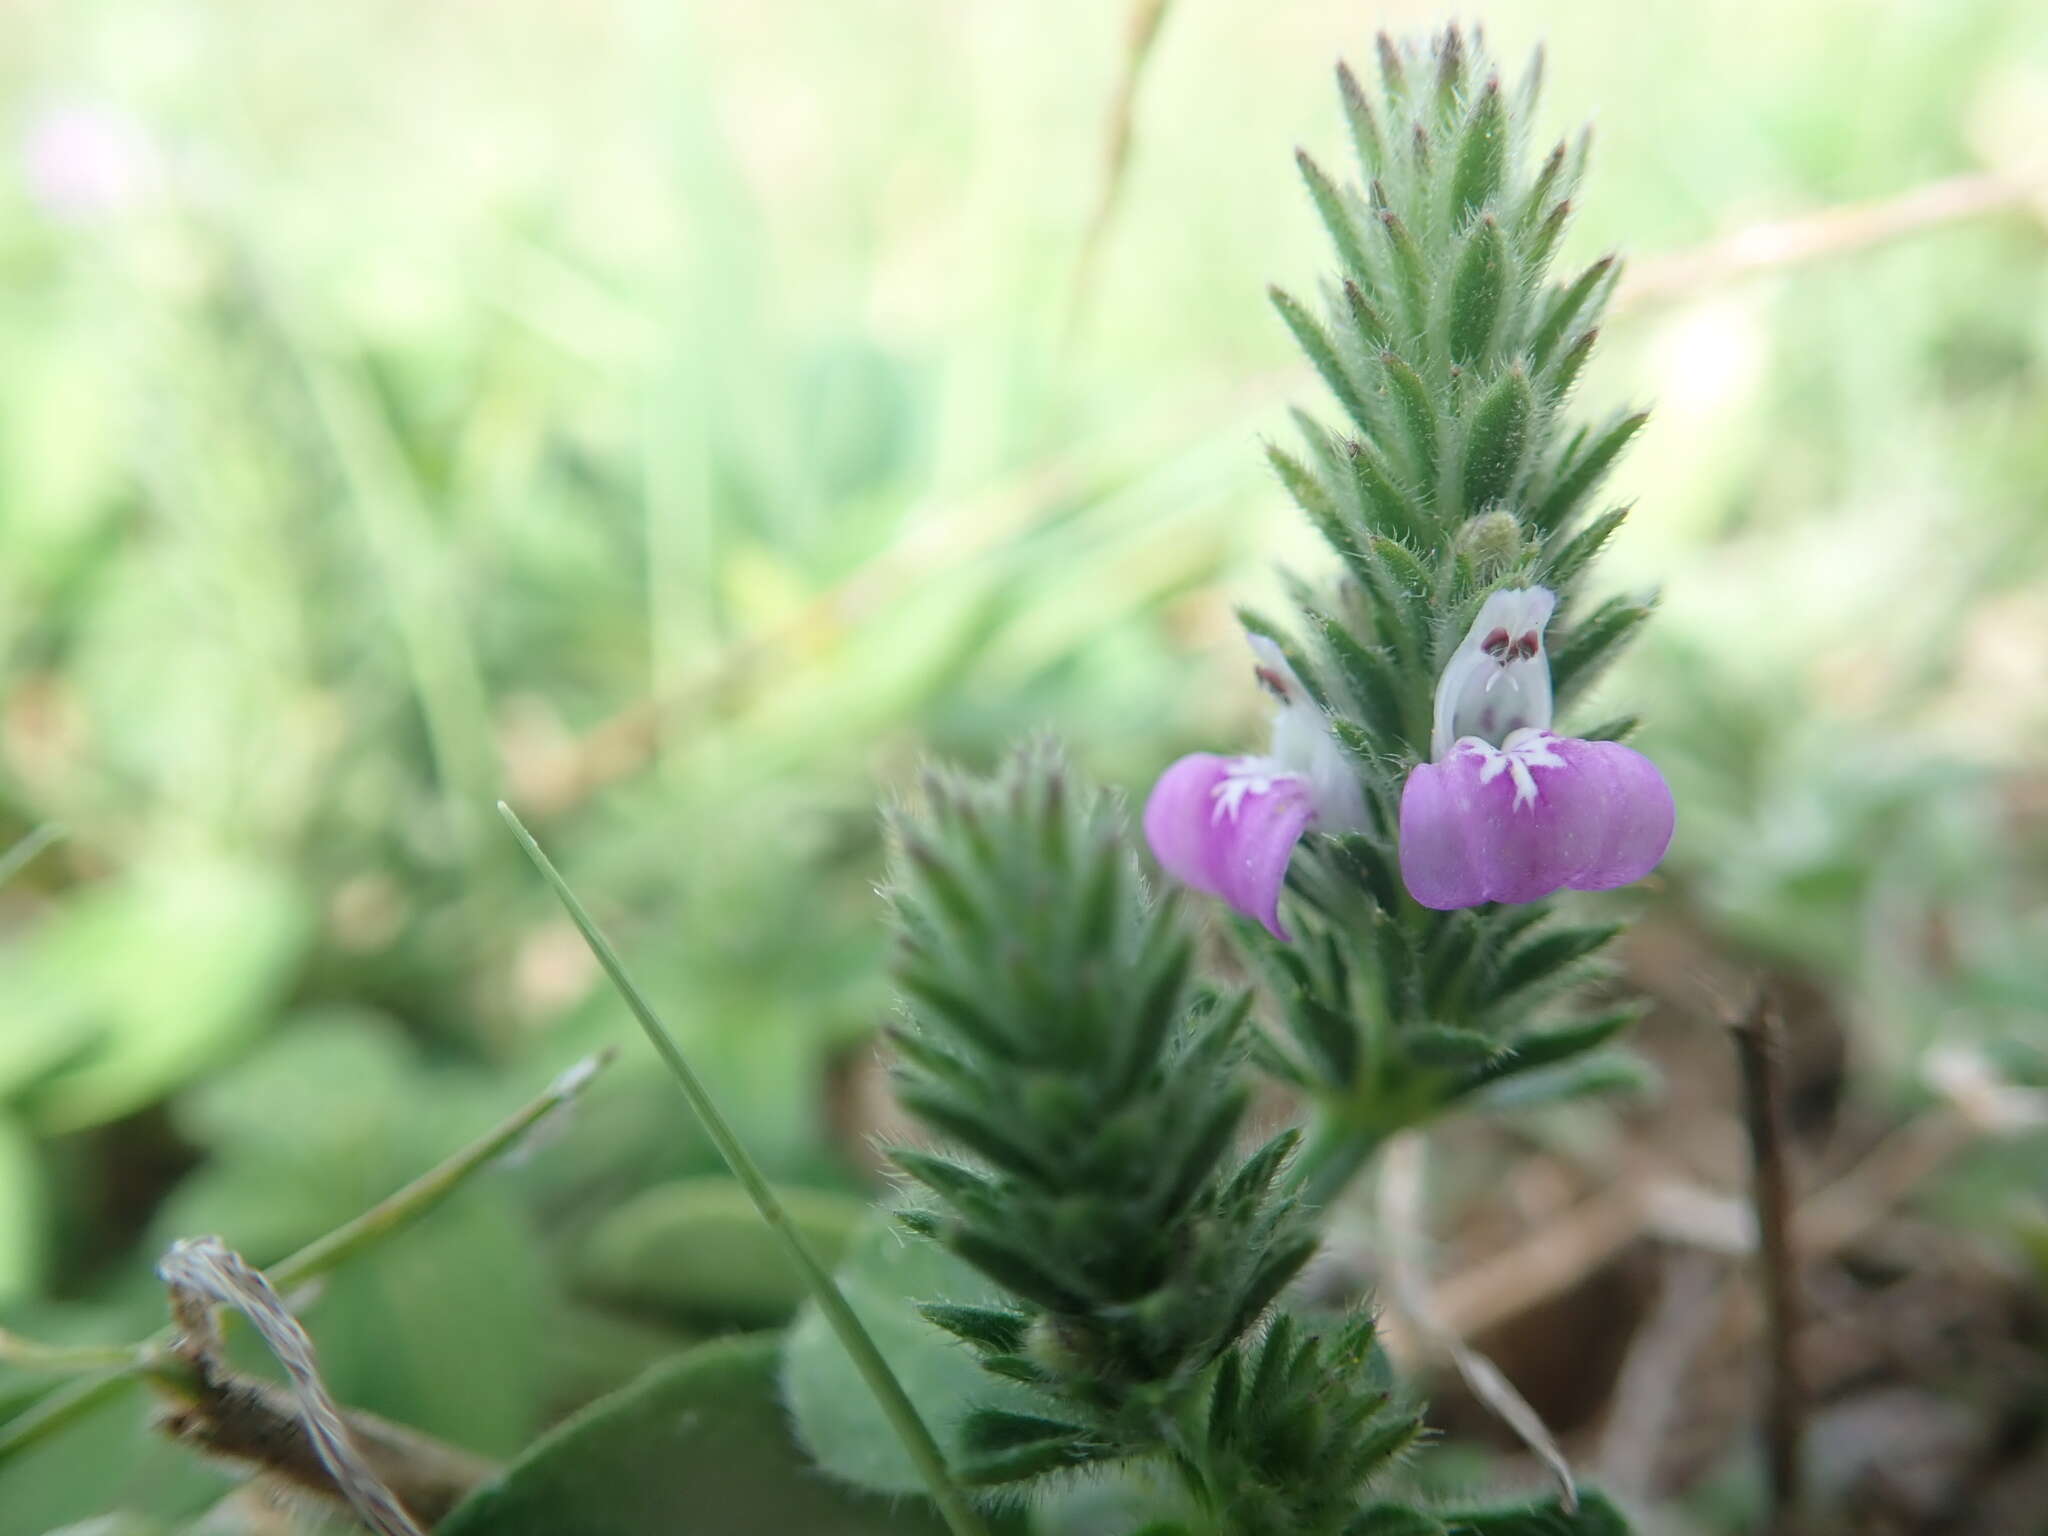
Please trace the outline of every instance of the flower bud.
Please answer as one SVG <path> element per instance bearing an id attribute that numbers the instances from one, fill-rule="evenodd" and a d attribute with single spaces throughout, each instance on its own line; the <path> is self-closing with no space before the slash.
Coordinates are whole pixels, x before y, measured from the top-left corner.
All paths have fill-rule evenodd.
<path id="1" fill-rule="evenodd" d="M 1457 550 L 1471 558 L 1482 580 L 1490 580 L 1510 569 L 1522 559 L 1525 547 L 1519 522 L 1511 511 L 1495 510 L 1469 520 L 1459 528 L 1455 542 Z"/>

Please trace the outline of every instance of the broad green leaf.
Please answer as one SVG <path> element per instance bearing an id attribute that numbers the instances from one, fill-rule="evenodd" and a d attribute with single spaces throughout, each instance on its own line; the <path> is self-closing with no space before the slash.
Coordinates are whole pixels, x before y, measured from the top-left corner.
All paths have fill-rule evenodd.
<path id="1" fill-rule="evenodd" d="M 648 1189 L 607 1214 L 591 1230 L 578 1271 L 580 1284 L 596 1299 L 654 1313 L 687 1327 L 737 1329 L 777 1327 L 788 1321 L 807 1293 L 780 1237 L 768 1227 L 744 1190 L 730 1178 L 709 1177 L 674 1182 Z M 820 1191 L 787 1188 L 778 1194 L 814 1254 L 828 1267 L 837 1265 L 867 1209 L 859 1200 Z"/>
<path id="2" fill-rule="evenodd" d="M 1451 1536 L 1628 1536 L 1628 1523 L 1611 1502 L 1596 1492 L 1582 1491 L 1577 1509 L 1567 1514 L 1556 1501 L 1518 1507 L 1440 1515 Z"/>
<path id="3" fill-rule="evenodd" d="M 959 1459 L 959 1424 L 972 1408 L 993 1408 L 1025 1413 L 1045 1411 L 1045 1402 L 1027 1388 L 984 1372 L 969 1347 L 919 1314 L 917 1304 L 933 1300 L 986 1305 L 1002 1299 L 981 1276 L 934 1243 L 905 1234 L 878 1214 L 853 1242 L 835 1279 L 951 1461 Z M 881 1492 L 907 1494 L 922 1488 L 916 1470 L 866 1393 L 845 1353 L 814 1306 L 807 1304 L 789 1334 L 785 1351 L 784 1390 L 799 1438 L 823 1468 L 851 1484 Z"/>
<path id="4" fill-rule="evenodd" d="M 853 1491 L 818 1473 L 795 1444 L 776 1390 L 778 1339 L 756 1335 L 709 1342 L 652 1369 L 636 1383 L 597 1402 L 545 1436 L 500 1477 L 477 1491 L 438 1528 L 438 1536 L 755 1536 L 770 1532 L 809 1536 L 943 1536 L 945 1525 L 922 1499 L 878 1497 Z M 858 1404 L 878 1419 L 871 1401 Z"/>
<path id="5" fill-rule="evenodd" d="M 195 1515 L 225 1495 L 241 1478 L 234 1473 L 195 1457 L 153 1430 L 151 1404 L 139 1384 L 133 1384 L 32 1447 L 9 1459 L 0 1475 L 0 1536 L 47 1536 L 68 1525 L 104 1518 L 178 1520 Z M 14 1413 L 27 1404 L 9 1404 Z"/>
<path id="6" fill-rule="evenodd" d="M 9 1047 L 0 1047 L 0 1093 L 41 1076 L 29 1106 L 39 1130 L 77 1130 L 125 1114 L 182 1085 L 247 1042 L 267 1023 L 308 933 L 307 913 L 296 891 L 274 873 L 232 860 L 196 857 L 146 866 L 87 890 L 24 938 L 0 970 L 0 1016 L 9 1020 Z"/>
<path id="7" fill-rule="evenodd" d="M 535 1433 L 545 1408 L 544 1341 L 552 1298 L 542 1260 L 526 1221 L 503 1185 L 486 1183 L 464 1190 L 419 1224 L 397 1234 L 330 1275 L 308 1315 L 329 1384 L 340 1400 L 487 1456 L 511 1455 Z"/>

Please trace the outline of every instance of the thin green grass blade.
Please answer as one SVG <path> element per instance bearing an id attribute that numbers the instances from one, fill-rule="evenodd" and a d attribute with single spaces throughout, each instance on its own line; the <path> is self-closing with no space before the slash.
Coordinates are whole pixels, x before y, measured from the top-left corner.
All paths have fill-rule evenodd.
<path id="1" fill-rule="evenodd" d="M 497 807 L 519 844 L 552 889 L 669 1070 L 734 1177 L 741 1183 L 768 1225 L 780 1234 L 819 1306 L 922 1475 L 932 1497 L 955 1536 L 987 1536 L 985 1526 L 948 1471 L 942 1452 L 876 1345 L 824 1267 L 815 1258 L 769 1184 L 684 1057 L 677 1042 L 636 985 L 610 943 L 516 814 L 502 800 Z"/>
<path id="2" fill-rule="evenodd" d="M 283 1292 L 333 1270 L 359 1252 L 417 1221 L 461 1187 L 473 1174 L 518 1144 L 527 1133 L 574 1101 L 595 1076 L 614 1058 L 609 1049 L 580 1060 L 539 1095 L 473 1142 L 350 1221 L 310 1243 L 266 1271 L 274 1287 Z"/>

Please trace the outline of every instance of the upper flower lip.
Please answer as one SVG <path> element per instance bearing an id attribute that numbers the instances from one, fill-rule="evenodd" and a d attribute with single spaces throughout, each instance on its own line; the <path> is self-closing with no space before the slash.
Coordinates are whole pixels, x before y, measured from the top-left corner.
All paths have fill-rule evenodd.
<path id="1" fill-rule="evenodd" d="M 1471 735 L 1496 744 L 1518 728 L 1548 729 L 1554 707 L 1544 633 L 1557 604 L 1556 594 L 1542 585 L 1497 590 L 1487 598 L 1439 676 L 1434 701 L 1431 749 L 1432 761 L 1443 761 L 1460 739 Z"/>

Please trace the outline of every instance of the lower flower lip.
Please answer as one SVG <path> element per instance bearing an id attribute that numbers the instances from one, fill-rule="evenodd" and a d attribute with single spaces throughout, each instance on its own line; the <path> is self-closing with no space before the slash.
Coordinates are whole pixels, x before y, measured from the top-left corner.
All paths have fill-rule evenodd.
<path id="1" fill-rule="evenodd" d="M 1441 762 L 1420 764 L 1409 776 L 1400 809 L 1400 861 L 1404 884 L 1420 905 L 1450 911 L 1491 902 L 1527 903 L 1565 889 L 1592 891 L 1617 888 L 1643 878 L 1662 860 L 1675 828 L 1675 807 L 1663 776 L 1646 757 L 1618 743 L 1561 738 L 1546 732 L 1516 732 L 1504 749 L 1468 737 Z"/>

